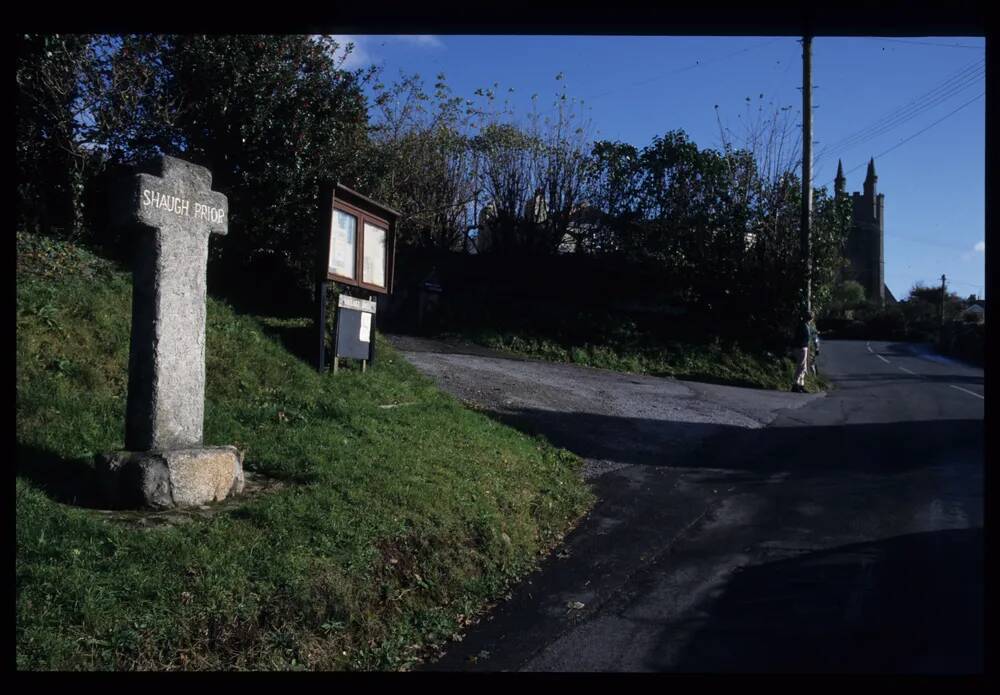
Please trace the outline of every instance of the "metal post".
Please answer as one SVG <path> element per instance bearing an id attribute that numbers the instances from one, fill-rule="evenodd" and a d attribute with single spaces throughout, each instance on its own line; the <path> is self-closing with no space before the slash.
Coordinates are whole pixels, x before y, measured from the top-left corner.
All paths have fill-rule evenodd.
<path id="1" fill-rule="evenodd" d="M 368 362 L 374 367 L 375 355 L 376 350 L 375 341 L 377 318 L 379 316 L 377 303 L 378 297 L 377 295 L 370 295 L 370 301 L 376 302 L 376 313 L 373 317 L 371 329 L 369 348 L 369 355 Z"/>
<path id="2" fill-rule="evenodd" d="M 317 302 L 317 330 L 318 338 L 317 369 L 319 373 L 323 373 L 325 366 L 326 315 L 326 304 L 327 284 L 324 280 L 316 282 Z"/>
<path id="3" fill-rule="evenodd" d="M 803 36 L 803 71 L 802 88 L 803 104 L 802 108 L 803 128 L 802 191 L 801 232 L 801 252 L 805 273 L 805 303 L 807 312 L 811 310 L 811 231 L 812 199 L 812 133 L 811 72 L 811 47 L 812 37 L 808 34 Z"/>
<path id="4" fill-rule="evenodd" d="M 339 300 L 334 310 L 335 314 L 334 320 L 335 324 L 333 337 L 334 345 L 333 354 L 334 358 L 333 365 L 333 372 L 335 376 L 338 370 L 339 362 L 339 321 L 340 315 Z"/>

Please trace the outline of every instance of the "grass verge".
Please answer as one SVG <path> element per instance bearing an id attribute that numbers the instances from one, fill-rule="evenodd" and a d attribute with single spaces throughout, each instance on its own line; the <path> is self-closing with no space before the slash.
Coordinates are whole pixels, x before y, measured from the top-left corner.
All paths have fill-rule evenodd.
<path id="1" fill-rule="evenodd" d="M 286 486 L 207 519 L 146 529 L 112 522 L 55 494 L 59 479 L 90 474 L 93 454 L 122 448 L 132 281 L 128 273 L 70 244 L 18 234 L 16 377 L 16 665 L 20 669 L 405 669 L 440 646 L 537 563 L 592 503 L 592 494 L 578 476 L 579 459 L 464 408 L 437 389 L 379 338 L 378 364 L 365 375 L 356 370 L 321 376 L 284 349 L 275 335 L 289 322 L 238 315 L 216 300 L 208 301 L 205 443 L 239 445 L 246 453 L 246 469 L 286 481 Z"/>
<path id="2" fill-rule="evenodd" d="M 570 363 L 622 372 L 671 377 L 679 379 L 746 387 L 788 391 L 793 384 L 796 366 L 791 358 L 767 352 L 746 350 L 734 343 L 725 344 L 717 340 L 702 344 L 674 341 L 652 344 L 638 340 L 576 345 L 535 335 L 489 331 L 477 331 L 460 337 L 487 347 L 550 361 Z M 830 388 L 830 382 L 821 374 L 815 376 L 810 374 L 806 380 L 807 391 L 816 392 Z"/>

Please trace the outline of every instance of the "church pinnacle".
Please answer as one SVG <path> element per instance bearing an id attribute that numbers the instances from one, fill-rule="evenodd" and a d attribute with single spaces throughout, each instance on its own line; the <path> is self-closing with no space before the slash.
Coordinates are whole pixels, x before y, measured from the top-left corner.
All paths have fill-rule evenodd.
<path id="1" fill-rule="evenodd" d="M 877 176 L 875 172 L 874 158 L 872 157 L 869 162 L 867 172 L 866 178 L 864 182 L 864 195 L 874 198 L 875 194 L 875 189 L 877 181 Z"/>
<path id="2" fill-rule="evenodd" d="M 838 159 L 838 165 L 837 174 L 834 183 L 834 189 L 835 195 L 840 195 L 845 193 L 846 185 L 846 179 L 843 172 L 842 161 Z"/>

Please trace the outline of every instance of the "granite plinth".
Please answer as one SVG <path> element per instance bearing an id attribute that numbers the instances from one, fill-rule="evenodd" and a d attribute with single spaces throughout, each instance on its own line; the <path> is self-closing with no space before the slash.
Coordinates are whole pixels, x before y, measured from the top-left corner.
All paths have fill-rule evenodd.
<path id="1" fill-rule="evenodd" d="M 220 446 L 146 451 L 121 451 L 98 455 L 97 469 L 108 504 L 120 508 L 143 508 L 160 509 L 193 507 L 219 501 L 241 492 L 244 485 L 243 454 L 234 446 Z"/>

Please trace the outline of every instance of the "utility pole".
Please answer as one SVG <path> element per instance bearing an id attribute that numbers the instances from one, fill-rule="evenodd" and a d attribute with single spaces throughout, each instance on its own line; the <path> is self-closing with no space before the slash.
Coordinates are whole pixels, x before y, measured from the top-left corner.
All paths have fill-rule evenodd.
<path id="1" fill-rule="evenodd" d="M 812 143 L 811 54 L 812 36 L 806 33 L 802 40 L 803 51 L 802 106 L 803 149 L 802 168 L 801 248 L 802 261 L 804 265 L 805 289 L 805 309 L 811 312 L 811 236 L 812 194 Z"/>
<path id="2" fill-rule="evenodd" d="M 944 317 L 944 309 L 946 294 L 946 278 L 945 274 L 942 274 L 941 279 L 941 287 L 940 310 L 940 320 L 942 328 L 943 328 L 945 322 Z"/>

